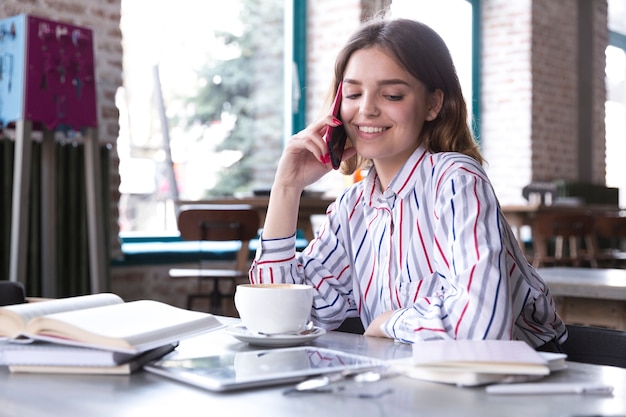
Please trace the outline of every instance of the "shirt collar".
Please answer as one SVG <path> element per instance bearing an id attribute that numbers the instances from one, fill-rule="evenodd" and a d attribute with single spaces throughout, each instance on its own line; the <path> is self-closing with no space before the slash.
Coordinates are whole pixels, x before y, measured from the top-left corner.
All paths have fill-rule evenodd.
<path id="1" fill-rule="evenodd" d="M 399 171 L 392 180 L 385 193 L 380 191 L 380 183 L 374 166 L 373 165 L 368 174 L 364 179 L 364 195 L 368 204 L 370 204 L 377 199 L 388 195 L 390 192 L 396 194 L 399 198 L 404 198 L 414 190 L 415 186 L 415 181 L 411 181 L 416 175 L 420 167 L 426 160 L 431 153 L 427 151 L 421 144 L 410 156 Z"/>

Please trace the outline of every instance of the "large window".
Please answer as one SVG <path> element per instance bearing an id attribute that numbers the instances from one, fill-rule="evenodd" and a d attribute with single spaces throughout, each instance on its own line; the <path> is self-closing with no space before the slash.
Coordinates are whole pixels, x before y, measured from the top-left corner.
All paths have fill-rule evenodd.
<path id="1" fill-rule="evenodd" d="M 122 27 L 124 48 L 124 88 L 119 91 L 117 101 L 121 116 L 118 149 L 120 160 L 121 191 L 119 220 L 121 232 L 176 232 L 175 201 L 220 197 L 225 193 L 235 196 L 269 188 L 284 139 L 304 127 L 306 105 L 303 94 L 293 104 L 295 112 L 283 105 L 293 98 L 291 86 L 301 87 L 306 81 L 306 2 L 297 0 L 177 0 L 174 5 L 168 0 L 153 0 L 149 9 L 135 0 L 122 0 Z M 476 81 L 472 76 L 472 17 L 472 2 L 467 0 L 392 0 L 391 13 L 424 21 L 441 34 L 450 48 L 473 119 L 477 121 Z M 341 188 L 343 180 L 333 179 L 332 183 Z M 327 190 L 329 185 L 320 182 L 322 189 Z"/>
<path id="2" fill-rule="evenodd" d="M 255 187 L 262 188 L 271 183 L 273 168 L 261 168 L 277 161 L 276 153 L 282 148 L 284 85 L 284 6 L 289 0 L 153 0 L 147 9 L 144 1 L 122 0 L 122 28 L 124 57 L 124 88 L 119 90 L 116 102 L 120 111 L 120 132 L 118 142 L 121 181 L 120 232 L 148 232 L 176 231 L 174 202 L 182 200 L 200 200 L 211 197 L 252 191 Z"/>
<path id="3" fill-rule="evenodd" d="M 606 112 L 606 180 L 607 186 L 619 188 L 620 208 L 626 208 L 626 152 L 626 0 L 608 0 L 610 43 L 606 50 L 606 77 L 607 99 L 605 106 Z"/>

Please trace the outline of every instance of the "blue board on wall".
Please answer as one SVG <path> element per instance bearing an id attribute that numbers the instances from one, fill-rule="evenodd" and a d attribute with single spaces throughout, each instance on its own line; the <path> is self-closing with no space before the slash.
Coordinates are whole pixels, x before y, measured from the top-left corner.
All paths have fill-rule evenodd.
<path id="1" fill-rule="evenodd" d="M 24 119 L 24 94 L 25 90 L 24 81 L 24 72 L 26 57 L 26 15 L 19 15 L 13 17 L 7 18 L 0 21 L 0 123 L 3 127 L 13 121 Z"/>

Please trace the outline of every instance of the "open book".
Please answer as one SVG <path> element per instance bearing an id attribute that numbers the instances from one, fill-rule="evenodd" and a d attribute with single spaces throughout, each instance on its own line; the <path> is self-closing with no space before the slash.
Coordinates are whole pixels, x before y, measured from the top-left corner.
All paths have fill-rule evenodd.
<path id="1" fill-rule="evenodd" d="M 220 321 L 211 314 L 187 310 L 156 301 L 146 300 L 124 302 L 118 295 L 107 293 L 89 295 L 0 307 L 0 336 L 14 341 L 42 340 L 55 343 L 95 348 L 128 353 L 137 353 L 177 342 L 181 339 L 225 327 Z"/>
<path id="2" fill-rule="evenodd" d="M 392 366 L 405 375 L 416 379 L 465 386 L 474 386 L 494 383 L 519 382 L 540 378 L 551 373 L 549 359 L 533 349 L 523 341 L 497 340 L 434 340 L 414 343 L 412 358 L 393 362 Z"/>

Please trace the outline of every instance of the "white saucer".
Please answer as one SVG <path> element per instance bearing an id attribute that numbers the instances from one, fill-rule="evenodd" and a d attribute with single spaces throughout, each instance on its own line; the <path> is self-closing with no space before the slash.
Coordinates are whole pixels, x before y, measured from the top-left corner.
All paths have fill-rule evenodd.
<path id="1" fill-rule="evenodd" d="M 309 342 L 325 334 L 326 332 L 323 328 L 315 327 L 307 334 L 299 335 L 275 335 L 269 336 L 252 333 L 244 326 L 240 324 L 227 327 L 225 332 L 241 341 L 254 345 L 268 347 L 281 347 L 294 346 Z"/>

